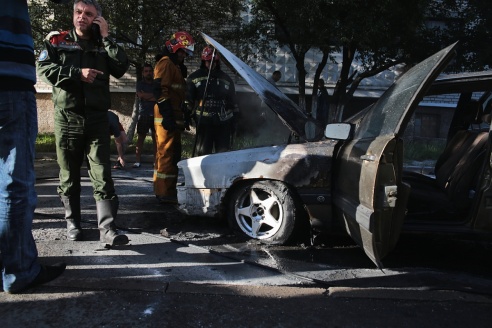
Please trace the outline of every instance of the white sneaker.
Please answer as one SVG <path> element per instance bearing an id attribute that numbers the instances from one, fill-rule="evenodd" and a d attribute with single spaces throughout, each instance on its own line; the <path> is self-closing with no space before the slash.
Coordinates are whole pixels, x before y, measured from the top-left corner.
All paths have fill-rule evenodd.
<path id="1" fill-rule="evenodd" d="M 132 167 L 135 168 L 140 168 L 141 166 L 142 165 L 138 162 L 134 163 Z"/>

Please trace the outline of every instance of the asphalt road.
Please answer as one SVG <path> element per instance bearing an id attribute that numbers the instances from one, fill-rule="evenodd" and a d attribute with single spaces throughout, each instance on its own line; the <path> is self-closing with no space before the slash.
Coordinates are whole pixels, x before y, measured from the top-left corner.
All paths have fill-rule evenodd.
<path id="1" fill-rule="evenodd" d="M 378 270 L 359 248 L 344 237 L 319 237 L 315 246 L 305 245 L 266 247 L 254 242 L 245 242 L 233 235 L 222 221 L 181 216 L 173 206 L 158 205 L 152 192 L 152 163 L 144 163 L 143 168 L 112 171 L 120 199 L 120 209 L 117 224 L 129 237 L 131 244 L 113 249 L 104 249 L 99 245 L 94 202 L 88 177 L 83 179 L 83 222 L 85 241 L 73 242 L 66 239 L 62 208 L 56 195 L 57 167 L 54 160 L 41 160 L 36 161 L 38 202 L 33 229 L 42 263 L 67 262 L 68 268 L 62 276 L 50 283 L 19 295 L 0 294 L 0 322 L 3 327 L 35 326 L 40 327 L 59 327 L 73 324 L 84 327 L 224 327 L 285 327 L 324 326 L 363 327 L 433 327 L 438 326 L 461 327 L 489 327 L 492 306 L 490 269 L 484 264 L 491 260 L 488 245 L 465 244 L 439 239 L 434 241 L 433 248 L 418 257 L 414 251 L 425 237 L 406 236 L 386 262 L 384 271 Z"/>

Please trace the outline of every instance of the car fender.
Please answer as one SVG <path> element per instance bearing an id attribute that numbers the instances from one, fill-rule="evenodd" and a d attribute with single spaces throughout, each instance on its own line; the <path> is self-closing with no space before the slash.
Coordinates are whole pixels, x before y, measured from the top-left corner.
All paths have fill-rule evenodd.
<path id="1" fill-rule="evenodd" d="M 222 203 L 228 189 L 237 184 L 249 180 L 279 180 L 299 190 L 302 199 L 303 190 L 313 196 L 313 190 L 330 190 L 333 151 L 338 141 L 332 140 L 326 140 L 318 142 L 275 146 L 248 149 L 208 155 L 187 159 L 179 162 L 178 166 L 184 177 L 184 182 L 178 186 L 178 197 L 179 209 L 186 214 L 191 215 L 219 216 Z M 323 202 L 327 203 L 331 201 L 324 196 Z M 315 197 L 303 198 L 308 200 Z"/>

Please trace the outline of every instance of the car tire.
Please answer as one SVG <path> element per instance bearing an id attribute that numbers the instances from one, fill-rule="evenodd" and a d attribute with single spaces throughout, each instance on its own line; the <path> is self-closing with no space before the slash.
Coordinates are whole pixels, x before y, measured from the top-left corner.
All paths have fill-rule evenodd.
<path id="1" fill-rule="evenodd" d="M 295 195 L 288 186 L 280 181 L 258 181 L 251 183 L 245 184 L 235 190 L 229 199 L 228 215 L 227 215 L 230 226 L 238 235 L 244 235 L 249 238 L 256 239 L 268 244 L 285 244 L 293 237 L 294 229 L 302 211 L 299 210 L 298 202 Z"/>

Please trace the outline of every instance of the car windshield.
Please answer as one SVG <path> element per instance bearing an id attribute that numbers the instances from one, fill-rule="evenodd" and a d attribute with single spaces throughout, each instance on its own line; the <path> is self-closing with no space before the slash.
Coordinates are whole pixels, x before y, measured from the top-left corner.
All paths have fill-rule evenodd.
<path id="1" fill-rule="evenodd" d="M 449 47 L 415 66 L 397 80 L 381 97 L 373 106 L 362 121 L 360 126 L 356 133 L 356 139 L 373 138 L 383 135 L 394 134 L 398 131 L 407 108 L 412 105 L 416 106 L 415 98 L 420 90 L 421 90 L 426 79 L 431 74 L 450 48 Z"/>

